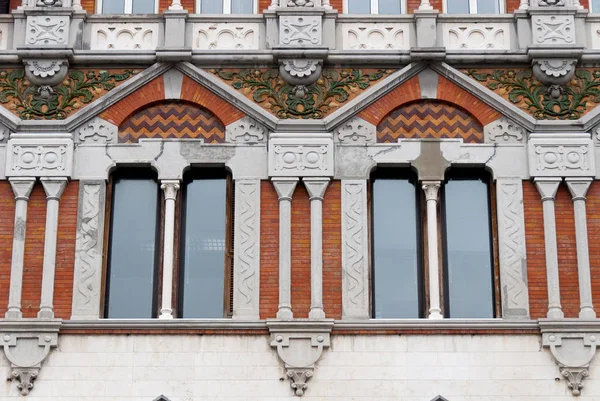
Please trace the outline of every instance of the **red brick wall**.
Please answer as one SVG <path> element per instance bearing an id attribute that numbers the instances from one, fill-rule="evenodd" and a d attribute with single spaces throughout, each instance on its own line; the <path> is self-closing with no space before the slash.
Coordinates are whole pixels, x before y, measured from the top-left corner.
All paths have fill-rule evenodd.
<path id="1" fill-rule="evenodd" d="M 278 276 L 279 252 L 279 210 L 277 193 L 270 181 L 263 181 L 261 184 L 261 199 L 260 238 L 260 315 L 261 319 L 271 318 L 275 318 L 278 307 L 278 292 L 279 280 Z"/>
<path id="2" fill-rule="evenodd" d="M 54 303 L 55 317 L 63 319 L 70 319 L 72 306 L 73 277 L 75 258 L 75 251 L 77 223 L 79 181 L 72 181 L 68 185 L 63 194 L 60 201 L 57 247 L 55 280 L 54 291 Z"/>
<path id="3" fill-rule="evenodd" d="M 341 181 L 332 181 L 329 186 L 325 194 L 323 205 L 323 300 L 325 312 L 328 318 L 341 319 L 342 311 L 342 272 L 341 249 L 342 245 L 341 238 Z"/>
<path id="4" fill-rule="evenodd" d="M 422 0 L 407 0 L 407 9 L 409 13 L 412 13 L 419 8 L 421 1 Z M 442 0 L 430 0 L 430 4 L 432 5 L 433 9 L 437 10 L 441 13 L 443 10 L 443 5 Z"/>
<path id="5" fill-rule="evenodd" d="M 534 184 L 528 181 L 523 181 L 523 188 L 524 207 L 525 223 L 525 230 L 527 254 L 527 266 L 530 308 L 530 315 L 532 319 L 545 318 L 547 313 L 548 305 L 544 235 L 542 204 L 540 196 Z"/>
<path id="6" fill-rule="evenodd" d="M 590 254 L 590 261 L 592 285 L 592 298 L 595 308 L 600 307 L 600 181 L 594 181 L 589 189 L 586 202 L 588 231 L 588 239 Z"/>
<path id="7" fill-rule="evenodd" d="M 8 181 L 0 181 L 0 317 L 4 317 L 8 304 L 12 250 L 12 246 L 14 223 L 14 215 L 15 205 L 14 196 L 10 185 Z"/>
<path id="8" fill-rule="evenodd" d="M 311 262 L 310 247 L 310 203 L 308 194 L 303 184 L 299 182 L 293 195 L 292 208 L 292 225 L 291 246 L 292 272 L 292 288 L 291 292 L 292 308 L 295 318 L 307 318 L 311 302 L 310 298 L 311 294 L 310 287 L 310 266 Z"/>
<path id="9" fill-rule="evenodd" d="M 561 303 L 565 317 L 576 318 L 579 313 L 579 289 L 577 267 L 576 242 L 575 232 L 574 211 L 571 196 L 566 185 L 561 184 L 558 190 L 555 202 L 555 209 L 557 233 L 559 272 Z"/>

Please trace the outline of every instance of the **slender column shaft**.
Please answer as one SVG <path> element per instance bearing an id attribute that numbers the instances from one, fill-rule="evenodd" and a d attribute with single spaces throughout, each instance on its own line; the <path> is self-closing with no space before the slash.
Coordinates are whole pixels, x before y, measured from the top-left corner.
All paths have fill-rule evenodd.
<path id="1" fill-rule="evenodd" d="M 162 303 L 160 319 L 173 319 L 172 308 L 173 265 L 174 261 L 175 214 L 175 204 L 177 193 L 180 187 L 179 180 L 163 180 L 160 188 L 164 191 L 165 201 L 164 240 L 163 241 L 163 266 L 162 289 Z"/>
<path id="2" fill-rule="evenodd" d="M 275 9 L 279 7 L 279 0 L 271 0 L 271 5 L 270 3 L 269 9 Z"/>
<path id="3" fill-rule="evenodd" d="M 291 213 L 292 197 L 299 178 L 275 178 L 272 180 L 278 194 L 279 202 L 279 303 L 277 315 L 277 319 L 292 319 L 293 315 L 291 301 Z"/>
<path id="4" fill-rule="evenodd" d="M 309 318 L 314 319 L 324 319 L 326 316 L 323 307 L 323 280 L 322 231 L 322 208 L 324 195 L 329 183 L 329 178 L 304 178 L 303 180 L 310 197 L 311 213 L 311 306 Z"/>
<path id="5" fill-rule="evenodd" d="M 11 271 L 8 309 L 5 315 L 6 319 L 18 319 L 22 318 L 21 306 L 24 258 L 24 252 L 26 229 L 28 200 L 35 183 L 35 178 L 22 178 L 18 179 L 9 179 L 16 199 L 13 242 L 11 264 Z"/>
<path id="6" fill-rule="evenodd" d="M 430 300 L 429 319 L 442 319 L 440 303 L 440 290 L 439 267 L 438 242 L 437 208 L 438 196 L 440 185 L 440 181 L 424 181 L 422 187 L 425 192 L 427 207 L 427 235 L 428 253 L 429 275 L 429 286 Z"/>
<path id="7" fill-rule="evenodd" d="M 529 0 L 521 0 L 520 3 L 519 9 L 524 10 L 525 10 L 529 8 Z"/>
<path id="8" fill-rule="evenodd" d="M 433 10 L 433 8 L 430 3 L 430 0 L 421 0 L 420 7 L 419 5 L 419 10 Z"/>
<path id="9" fill-rule="evenodd" d="M 53 305 L 54 285 L 56 262 L 56 252 L 59 210 L 59 200 L 68 182 L 67 178 L 42 178 L 41 181 L 46 193 L 47 205 L 43 267 L 40 311 L 38 313 L 38 318 L 45 319 L 50 319 L 54 318 Z"/>
<path id="10" fill-rule="evenodd" d="M 577 250 L 578 272 L 580 300 L 580 308 L 579 317 L 583 319 L 595 319 L 596 317 L 592 301 L 592 295 L 590 265 L 588 239 L 586 208 L 586 195 L 592 180 L 591 178 L 567 178 L 566 182 L 572 196 L 574 210 Z"/>
<path id="11" fill-rule="evenodd" d="M 181 0 L 172 0 L 172 2 L 170 6 L 169 5 L 169 10 L 182 10 L 184 9 L 181 3 Z"/>
<path id="12" fill-rule="evenodd" d="M 536 178 L 534 181 L 539 192 L 542 198 L 543 208 L 544 229 L 546 260 L 548 299 L 549 303 L 548 308 L 547 317 L 553 319 L 559 319 L 564 317 L 561 306 L 557 247 L 555 213 L 555 205 L 554 203 L 557 190 L 561 180 L 560 178 Z"/>
<path id="13" fill-rule="evenodd" d="M 76 10 L 81 10 L 83 9 L 81 4 L 81 0 L 72 0 L 72 8 Z"/>
<path id="14" fill-rule="evenodd" d="M 332 7 L 330 3 L 330 0 L 322 0 L 322 6 L 326 9 L 332 9 Z"/>

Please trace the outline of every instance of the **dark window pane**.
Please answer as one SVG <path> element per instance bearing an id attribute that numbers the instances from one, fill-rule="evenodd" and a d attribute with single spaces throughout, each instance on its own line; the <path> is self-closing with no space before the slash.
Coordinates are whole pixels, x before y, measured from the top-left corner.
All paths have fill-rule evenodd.
<path id="1" fill-rule="evenodd" d="M 378 13 L 381 14 L 401 14 L 401 0 L 377 0 L 379 1 L 378 6 Z"/>
<path id="2" fill-rule="evenodd" d="M 592 12 L 595 13 L 600 13 L 600 0 L 592 0 Z"/>
<path id="3" fill-rule="evenodd" d="M 10 1 L 8 0 L 0 0 L 0 13 L 2 14 L 6 14 L 10 13 L 10 7 L 9 5 Z"/>
<path id="4" fill-rule="evenodd" d="M 223 12 L 223 0 L 202 0 L 201 3 L 201 13 L 204 14 L 222 14 Z"/>
<path id="5" fill-rule="evenodd" d="M 447 0 L 447 13 L 450 14 L 469 14 L 469 0 Z"/>
<path id="6" fill-rule="evenodd" d="M 124 6 L 125 0 L 103 0 L 102 5 L 102 13 L 105 14 L 123 14 L 124 12 Z"/>
<path id="7" fill-rule="evenodd" d="M 415 187 L 409 180 L 393 179 L 375 179 L 373 186 L 373 241 L 374 263 L 374 301 L 375 307 L 374 314 L 376 318 L 419 318 L 419 294 L 417 220 L 417 211 Z"/>
<path id="8" fill-rule="evenodd" d="M 197 179 L 186 184 L 185 203 L 184 254 L 183 289 L 183 318 L 222 318 L 224 314 L 225 256 L 226 236 L 226 179 Z"/>
<path id="9" fill-rule="evenodd" d="M 152 14 L 156 12 L 155 9 L 155 0 L 133 0 L 133 6 L 132 13 L 135 14 Z"/>
<path id="10" fill-rule="evenodd" d="M 152 318 L 154 307 L 153 302 L 156 256 L 157 208 L 158 195 L 157 182 L 151 179 L 134 179 L 129 178 L 115 180 L 113 192 L 111 236 L 109 267 L 109 289 L 107 318 Z"/>
<path id="11" fill-rule="evenodd" d="M 500 0 L 478 0 L 477 5 L 477 13 L 480 14 L 499 14 L 500 12 Z"/>
<path id="12" fill-rule="evenodd" d="M 350 14 L 369 14 L 371 13 L 370 4 L 370 0 L 348 0 L 348 8 L 347 13 Z"/>
<path id="13" fill-rule="evenodd" d="M 253 0 L 232 0 L 232 8 L 231 12 L 234 14 L 254 14 Z"/>
<path id="14" fill-rule="evenodd" d="M 488 185 L 480 180 L 450 180 L 445 186 L 444 191 L 446 252 L 449 317 L 456 318 L 493 318 L 492 257 Z"/>

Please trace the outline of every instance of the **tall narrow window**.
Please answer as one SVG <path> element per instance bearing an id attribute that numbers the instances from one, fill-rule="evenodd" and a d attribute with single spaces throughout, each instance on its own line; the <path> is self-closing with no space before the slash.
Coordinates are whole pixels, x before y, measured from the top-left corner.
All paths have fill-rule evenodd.
<path id="1" fill-rule="evenodd" d="M 104 14 L 151 14 L 156 13 L 157 0 L 97 0 L 98 9 Z"/>
<path id="2" fill-rule="evenodd" d="M 420 201 L 415 178 L 407 175 L 394 174 L 390 171 L 374 176 L 372 195 L 373 247 L 373 268 L 374 318 L 417 318 L 422 316 L 422 292 L 423 285 L 422 276 L 420 242 Z"/>
<path id="3" fill-rule="evenodd" d="M 204 14 L 253 14 L 255 11 L 255 0 L 197 0 L 197 12 Z"/>
<path id="4" fill-rule="evenodd" d="M 9 14 L 10 12 L 10 1 L 8 0 L 0 0 L 0 14 Z"/>
<path id="5" fill-rule="evenodd" d="M 401 14 L 405 7 L 406 0 L 346 0 L 346 14 Z"/>
<path id="6" fill-rule="evenodd" d="M 600 13 L 600 0 L 591 0 L 590 3 L 590 12 L 595 13 Z"/>
<path id="7" fill-rule="evenodd" d="M 187 175 L 184 183 L 182 229 L 182 242 L 179 299 L 179 316 L 186 318 L 222 318 L 228 314 L 229 280 L 229 268 L 228 249 L 230 245 L 228 229 L 228 179 L 224 171 L 198 170 Z"/>
<path id="8" fill-rule="evenodd" d="M 504 12 L 504 0 L 444 0 L 446 13 L 451 14 L 498 14 Z"/>
<path id="9" fill-rule="evenodd" d="M 443 187 L 442 205 L 443 211 L 444 266 L 445 286 L 445 316 L 455 318 L 494 318 L 493 254 L 489 186 L 489 177 L 483 175 L 479 177 L 454 173 Z"/>
<path id="10" fill-rule="evenodd" d="M 158 252 L 158 232 L 159 188 L 156 177 L 146 171 L 133 170 L 122 173 L 118 173 L 113 177 L 108 264 L 107 278 L 106 305 L 105 315 L 109 318 L 150 318 L 156 316 L 156 284 Z"/>

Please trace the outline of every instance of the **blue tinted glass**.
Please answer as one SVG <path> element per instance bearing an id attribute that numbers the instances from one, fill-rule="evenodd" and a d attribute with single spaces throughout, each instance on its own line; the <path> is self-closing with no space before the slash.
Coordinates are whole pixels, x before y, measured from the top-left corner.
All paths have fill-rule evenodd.
<path id="1" fill-rule="evenodd" d="M 444 202 L 445 207 L 447 258 L 448 287 L 449 317 L 456 318 L 493 318 L 492 258 L 489 201 L 487 184 L 480 180 L 451 180 L 445 185 L 444 192 L 445 197 Z"/>
<path id="2" fill-rule="evenodd" d="M 500 6 L 499 4 L 500 0 L 478 0 L 477 5 L 477 13 L 480 14 L 499 14 L 500 12 Z"/>
<path id="3" fill-rule="evenodd" d="M 371 13 L 370 4 L 370 0 L 348 0 L 348 8 L 347 13 L 350 14 L 369 14 Z"/>
<path id="4" fill-rule="evenodd" d="M 132 13 L 135 14 L 151 14 L 155 13 L 155 0 L 133 0 L 133 6 Z M 107 0 L 110 1 L 112 0 Z"/>
<path id="5" fill-rule="evenodd" d="M 230 11 L 234 14 L 254 14 L 253 0 L 232 0 L 231 3 L 232 10 Z"/>
<path id="6" fill-rule="evenodd" d="M 373 242 L 374 264 L 374 301 L 375 305 L 374 318 L 419 318 L 418 243 L 417 226 L 417 211 L 415 186 L 407 180 L 395 179 L 376 179 L 373 184 Z"/>
<path id="7" fill-rule="evenodd" d="M 102 13 L 105 14 L 123 14 L 124 12 L 124 6 L 125 0 L 104 0 L 102 3 Z"/>
<path id="8" fill-rule="evenodd" d="M 592 10 L 590 10 L 594 13 L 600 13 L 600 0 L 592 0 Z"/>
<path id="9" fill-rule="evenodd" d="M 447 0 L 447 11 L 445 11 L 449 14 L 468 14 L 470 13 L 469 8 L 469 0 Z M 486 0 L 489 1 L 493 1 L 491 0 Z"/>
<path id="10" fill-rule="evenodd" d="M 226 179 L 198 179 L 187 184 L 185 196 L 184 264 L 183 283 L 183 318 L 222 318 L 224 312 L 226 225 Z"/>
<path id="11" fill-rule="evenodd" d="M 401 14 L 402 10 L 401 9 L 401 0 L 379 0 L 378 7 L 378 13 L 381 14 Z"/>
<path id="12" fill-rule="evenodd" d="M 202 0 L 201 3 L 201 13 L 204 14 L 223 14 L 223 1 L 221 0 Z"/>
<path id="13" fill-rule="evenodd" d="M 109 266 L 109 285 L 108 298 L 109 302 L 107 314 L 109 318 L 151 318 L 153 314 L 153 297 L 155 286 L 154 280 L 155 274 L 158 189 L 156 181 L 149 179 L 117 179 L 114 184 L 113 195 L 111 236 Z"/>

